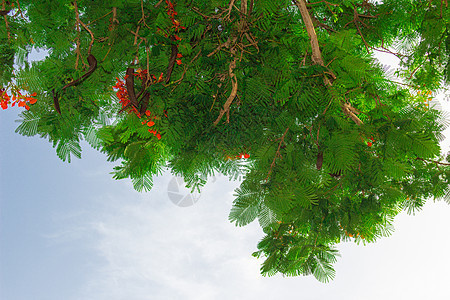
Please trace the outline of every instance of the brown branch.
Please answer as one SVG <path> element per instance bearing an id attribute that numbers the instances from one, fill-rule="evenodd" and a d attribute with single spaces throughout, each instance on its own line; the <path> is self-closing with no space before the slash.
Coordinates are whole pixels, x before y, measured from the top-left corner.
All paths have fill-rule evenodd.
<path id="1" fill-rule="evenodd" d="M 20 5 L 19 0 L 17 0 L 16 3 L 17 3 L 17 7 L 18 11 L 17 10 L 16 15 L 20 14 L 23 19 L 25 19 L 25 17 L 22 12 Z"/>
<path id="2" fill-rule="evenodd" d="M 163 0 L 162 0 L 161 0 L 153 6 L 156 8 L 158 7 L 162 4 Z"/>
<path id="3" fill-rule="evenodd" d="M 91 41 L 89 45 L 88 52 L 89 56 L 91 54 L 91 50 L 94 42 L 94 36 L 91 30 L 80 20 L 80 24 L 88 31 L 91 37 Z"/>
<path id="4" fill-rule="evenodd" d="M 233 58 L 235 59 L 229 64 L 229 74 L 232 84 L 232 90 L 228 98 L 220 112 L 218 117 L 213 124 L 215 125 L 213 126 L 217 126 L 219 122 L 225 113 L 227 113 L 227 123 L 229 123 L 229 113 L 230 107 L 237 93 L 238 85 L 236 76 L 233 72 L 233 71 L 236 66 L 236 62 L 237 58 Z"/>
<path id="5" fill-rule="evenodd" d="M 342 104 L 342 108 L 345 114 L 351 118 L 357 125 L 361 125 L 362 123 L 362 122 L 356 115 L 356 113 L 360 113 L 357 109 L 353 108 L 348 102 L 346 102 Z"/>
<path id="6" fill-rule="evenodd" d="M 250 0 L 250 2 L 248 10 L 248 15 L 251 15 L 253 10 L 254 2 L 254 0 Z"/>
<path id="7" fill-rule="evenodd" d="M 317 36 L 313 24 L 312 19 L 307 8 L 305 0 L 292 0 L 296 5 L 300 11 L 301 15 L 306 27 L 307 33 L 309 37 L 312 50 L 312 59 L 313 63 L 319 65 L 324 66 L 324 63 L 321 54 Z"/>
<path id="8" fill-rule="evenodd" d="M 117 18 L 117 7 L 113 7 L 112 11 L 113 13 L 112 21 L 113 25 L 114 23 L 118 24 L 119 22 Z"/>
<path id="9" fill-rule="evenodd" d="M 230 3 L 228 9 L 226 10 L 227 12 L 226 16 L 224 18 L 225 22 L 226 20 L 230 21 L 230 17 L 231 11 L 235 2 L 235 0 L 230 0 Z"/>
<path id="10" fill-rule="evenodd" d="M 89 26 L 99 20 L 107 16 L 113 12 L 114 11 L 111 11 L 107 13 L 106 14 L 98 18 L 88 22 L 86 25 Z"/>
<path id="11" fill-rule="evenodd" d="M 325 29 L 329 33 L 333 33 L 337 31 L 333 29 L 327 25 L 321 22 L 314 16 L 312 16 L 312 19 L 315 24 Z"/>
<path id="12" fill-rule="evenodd" d="M 272 162 L 268 173 L 265 179 L 265 181 L 266 183 L 269 178 L 275 165 L 276 159 L 280 156 L 280 152 L 281 146 L 284 141 L 284 139 L 289 129 L 289 127 L 287 127 L 284 133 L 280 139 L 280 140 L 277 151 L 274 158 Z"/>
<path id="13" fill-rule="evenodd" d="M 325 67 L 322 57 L 317 36 L 313 24 L 312 19 L 309 13 L 305 0 L 293 0 L 293 1 L 299 9 L 303 20 L 305 24 L 307 32 L 309 37 L 312 50 L 312 58 L 313 64 L 319 65 Z M 355 110 L 348 102 L 340 104 L 344 113 L 348 116 L 358 125 L 362 124 L 362 121 L 356 116 L 354 112 Z M 326 86 L 331 87 L 332 83 L 325 74 L 324 77 L 324 82 Z M 336 76 L 330 71 L 331 78 L 336 78 Z"/>
<path id="14" fill-rule="evenodd" d="M 410 76 L 408 78 L 409 81 L 417 71 L 422 65 L 423 64 L 420 65 L 414 69 Z"/>
<path id="15" fill-rule="evenodd" d="M 170 91 L 172 92 L 176 89 L 183 79 L 189 66 L 200 56 L 201 52 L 201 50 L 199 50 L 197 54 L 194 57 L 189 63 L 185 68 L 184 66 L 184 70 L 181 76 L 178 80 L 177 80 L 172 83 L 177 85 Z"/>
<path id="16" fill-rule="evenodd" d="M 229 37 L 227 41 L 224 43 L 222 44 L 221 45 L 219 40 L 219 46 L 217 48 L 207 55 L 207 57 L 210 57 L 214 55 L 223 48 L 229 48 L 231 44 L 234 44 L 236 42 L 237 38 L 238 37 Z"/>
<path id="17" fill-rule="evenodd" d="M 7 14 L 8 14 L 10 10 L 6 10 L 5 4 L 5 0 L 3 0 L 2 7 L 2 14 L 0 14 L 4 16 L 6 30 L 7 30 L 8 41 L 12 40 L 11 39 L 11 34 L 9 28 L 9 23 L 7 18 Z"/>
<path id="18" fill-rule="evenodd" d="M 247 0 L 241 0 L 241 9 L 240 13 L 243 15 L 247 15 Z"/>
<path id="19" fill-rule="evenodd" d="M 357 30 L 361 37 L 364 43 L 366 50 L 370 56 L 370 53 L 368 45 L 361 31 L 357 22 L 358 16 L 358 14 L 355 6 L 354 11 L 354 19 L 353 21 L 357 29 Z"/>
<path id="20" fill-rule="evenodd" d="M 204 18 L 206 19 L 210 19 L 214 17 L 212 17 L 204 14 L 200 11 L 199 10 L 199 9 L 195 7 L 190 8 L 196 13 L 200 15 Z"/>
<path id="21" fill-rule="evenodd" d="M 91 41 L 89 45 L 88 51 L 88 55 L 92 54 L 91 53 L 91 49 L 94 42 L 94 36 L 91 30 L 81 21 L 79 17 L 79 13 L 77 3 L 77 1 L 75 0 L 73 3 L 75 11 L 76 18 L 77 22 L 77 28 L 79 28 L 79 26 L 78 24 L 81 24 L 86 31 L 88 31 L 91 37 Z"/>
<path id="22" fill-rule="evenodd" d="M 445 163 L 433 160 L 424 159 L 419 157 L 417 157 L 416 160 L 420 160 L 424 162 L 436 163 L 434 164 L 439 165 L 450 166 L 450 163 Z"/>
<path id="23" fill-rule="evenodd" d="M 336 6 L 336 7 L 341 5 L 337 4 L 336 4 L 328 2 L 324 0 L 321 0 L 323 1 L 313 2 L 308 3 L 305 5 L 310 6 L 316 4 L 322 3 L 326 3 L 327 5 Z"/>

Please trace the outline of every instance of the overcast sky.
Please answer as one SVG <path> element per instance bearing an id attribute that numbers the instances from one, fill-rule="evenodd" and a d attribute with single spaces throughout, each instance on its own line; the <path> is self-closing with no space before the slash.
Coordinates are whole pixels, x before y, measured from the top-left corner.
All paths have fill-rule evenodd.
<path id="1" fill-rule="evenodd" d="M 0 300 L 76 300 L 87 299 L 112 300 L 227 299 L 375 299 L 450 299 L 450 291 L 448 287 L 450 219 L 450 207 L 447 203 L 430 201 L 420 213 L 410 217 L 404 213 L 396 218 L 396 230 L 392 236 L 366 246 L 349 243 L 340 244 L 341 257 L 335 266 L 337 271 L 336 280 L 327 284 L 318 283 L 313 277 L 284 278 L 280 276 L 265 278 L 259 274 L 260 262 L 251 256 L 263 234 L 257 223 L 239 229 L 227 221 L 237 182 L 229 182 L 225 177 L 218 177 L 207 184 L 196 203 L 189 207 L 177 207 L 167 196 L 172 177 L 168 174 L 155 179 L 155 186 L 150 193 L 136 193 L 128 180 L 115 181 L 109 173 L 115 164 L 106 162 L 105 156 L 85 146 L 82 160 L 75 159 L 70 164 L 60 161 L 48 141 L 36 137 L 28 138 L 14 133 L 19 108 L 14 108 L 0 112 Z M 450 151 L 448 139 L 443 147 Z"/>

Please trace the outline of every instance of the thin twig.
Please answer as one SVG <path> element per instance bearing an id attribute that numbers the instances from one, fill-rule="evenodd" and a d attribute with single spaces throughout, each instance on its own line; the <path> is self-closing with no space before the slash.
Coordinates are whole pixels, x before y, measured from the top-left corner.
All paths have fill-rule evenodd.
<path id="1" fill-rule="evenodd" d="M 88 26 L 105 17 L 112 13 L 112 11 L 111 11 L 106 14 L 102 16 L 87 23 L 87 27 Z"/>
<path id="2" fill-rule="evenodd" d="M 284 141 L 284 139 L 289 129 L 289 127 L 287 127 L 284 133 L 280 139 L 280 140 L 277 151 L 274 158 L 272 162 L 268 173 L 265 179 L 265 181 L 266 183 L 269 178 L 275 165 L 276 159 L 280 156 L 280 152 L 281 146 Z"/>
<path id="3" fill-rule="evenodd" d="M 6 8 L 5 5 L 5 0 L 3 0 L 2 6 L 2 10 L 6 13 L 4 15 L 5 25 L 7 32 L 8 41 L 12 40 L 11 39 L 11 35 L 10 31 L 9 24 L 7 17 L 7 13 L 9 13 L 9 9 L 7 12 L 5 9 Z"/>
<path id="4" fill-rule="evenodd" d="M 439 165 L 450 166 L 450 163 L 445 163 L 433 160 L 424 159 L 419 157 L 417 157 L 416 160 L 420 160 L 425 162 L 436 163 L 434 164 Z"/>
<path id="5" fill-rule="evenodd" d="M 423 64 L 420 65 L 414 69 L 410 76 L 408 78 L 409 81 L 412 77 L 422 65 Z"/>
<path id="6" fill-rule="evenodd" d="M 92 46 L 94 42 L 94 36 L 91 30 L 81 21 L 79 17 L 79 13 L 77 3 L 77 1 L 75 0 L 73 3 L 74 6 L 77 23 L 77 29 L 79 28 L 79 24 L 81 24 L 86 31 L 88 31 L 91 37 L 91 41 L 89 45 L 88 51 L 88 55 L 92 54 L 91 53 Z"/>
<path id="7" fill-rule="evenodd" d="M 227 14 L 224 19 L 226 22 L 226 20 L 230 21 L 231 20 L 230 17 L 231 11 L 234 5 L 235 1 L 236 0 L 230 0 L 230 2 L 229 6 L 227 10 L 228 11 Z"/>
<path id="8" fill-rule="evenodd" d="M 20 7 L 19 0 L 16 1 L 18 10 L 17 14 L 18 13 L 20 13 L 21 16 L 24 20 L 25 18 Z"/>

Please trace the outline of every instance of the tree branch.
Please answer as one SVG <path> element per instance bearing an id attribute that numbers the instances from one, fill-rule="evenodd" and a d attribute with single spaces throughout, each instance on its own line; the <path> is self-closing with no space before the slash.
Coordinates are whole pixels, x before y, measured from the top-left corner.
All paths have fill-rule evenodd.
<path id="1" fill-rule="evenodd" d="M 314 27 L 312 19 L 310 15 L 307 7 L 306 0 L 293 0 L 294 4 L 298 7 L 306 27 L 307 32 L 309 37 L 312 50 L 312 60 L 314 64 L 319 65 L 325 67 L 322 57 L 317 36 Z M 348 116 L 358 125 L 362 124 L 362 122 L 355 114 L 355 109 L 348 103 L 342 103 L 341 106 L 344 113 Z M 324 74 L 324 81 L 325 85 L 331 87 L 332 85 L 331 81 Z M 330 71 L 331 78 L 336 78 L 336 76 Z"/>
<path id="2" fill-rule="evenodd" d="M 81 21 L 79 17 L 79 13 L 77 3 L 77 1 L 75 0 L 73 3 L 75 10 L 76 17 L 77 23 L 77 28 L 80 23 L 86 31 L 88 31 L 91 37 L 91 41 L 89 45 L 88 51 L 88 55 L 92 54 L 91 53 L 91 49 L 94 42 L 94 36 L 91 30 Z"/>
<path id="3" fill-rule="evenodd" d="M 11 34 L 9 28 L 9 23 L 7 18 L 7 14 L 8 14 L 10 10 L 5 10 L 5 1 L 3 0 L 2 6 L 2 10 L 0 14 L 4 16 L 5 25 L 7 32 L 8 40 L 9 42 L 11 38 Z"/>
<path id="4" fill-rule="evenodd" d="M 436 163 L 434 164 L 439 165 L 450 166 L 450 163 L 445 163 L 433 160 L 424 159 L 419 157 L 417 157 L 416 160 L 420 160 L 424 162 Z"/>
<path id="5" fill-rule="evenodd" d="M 300 12 L 306 27 L 307 33 L 309 37 L 312 50 L 312 59 L 313 63 L 319 65 L 324 66 L 317 37 L 313 24 L 312 19 L 307 8 L 305 0 L 293 0 Z"/>
<path id="6" fill-rule="evenodd" d="M 230 107 L 237 93 L 238 85 L 236 76 L 233 71 L 236 66 L 236 62 L 237 58 L 233 58 L 235 59 L 229 64 L 229 74 L 232 84 L 232 90 L 228 98 L 220 112 L 218 117 L 213 124 L 215 125 L 213 126 L 217 126 L 219 122 L 225 113 L 227 113 L 227 124 L 229 121 L 229 113 Z"/>
<path id="7" fill-rule="evenodd" d="M 275 165 L 276 159 L 276 158 L 280 156 L 280 152 L 281 146 L 284 141 L 284 139 L 289 129 L 289 127 L 287 127 L 284 133 L 280 139 L 280 140 L 277 151 L 274 158 L 272 162 L 268 173 L 265 179 L 265 181 L 266 183 L 269 178 Z"/>

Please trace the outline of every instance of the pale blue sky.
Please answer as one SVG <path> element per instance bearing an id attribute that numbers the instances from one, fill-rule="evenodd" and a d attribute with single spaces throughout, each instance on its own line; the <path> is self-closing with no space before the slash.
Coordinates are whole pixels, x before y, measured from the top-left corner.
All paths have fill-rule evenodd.
<path id="1" fill-rule="evenodd" d="M 284 278 L 280 276 L 265 279 L 259 275 L 260 262 L 251 256 L 262 234 L 257 222 L 239 229 L 227 221 L 237 183 L 218 176 L 217 181 L 208 183 L 196 205 L 185 208 L 176 207 L 167 197 L 167 186 L 172 177 L 167 175 L 155 179 L 155 187 L 150 193 L 136 193 L 128 180 L 114 181 L 109 173 L 115 164 L 107 162 L 103 155 L 84 146 L 83 160 L 74 159 L 71 165 L 60 161 L 48 142 L 37 137 L 27 138 L 14 133 L 19 108 L 13 108 L 0 112 L 0 300 L 46 300 L 77 299 L 110 300 L 227 299 L 334 299 L 338 300 L 421 299 L 450 299 L 450 290 L 448 286 L 450 219 L 450 207 L 444 202 L 427 204 L 424 210 L 415 216 L 401 215 L 395 221 L 396 230 L 393 236 L 367 246 L 346 243 L 339 246 L 342 256 L 336 265 L 336 279 L 328 284 L 321 284 L 311 277 Z"/>

